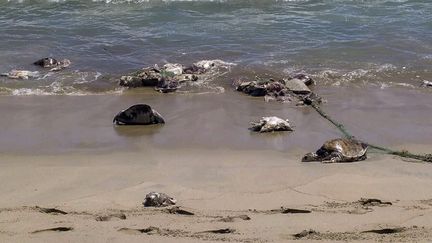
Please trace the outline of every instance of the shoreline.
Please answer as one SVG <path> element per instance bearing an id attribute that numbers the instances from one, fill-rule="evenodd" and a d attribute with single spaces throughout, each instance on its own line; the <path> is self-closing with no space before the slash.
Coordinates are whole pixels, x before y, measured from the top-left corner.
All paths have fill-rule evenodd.
<path id="1" fill-rule="evenodd" d="M 179 148 L 254 150 L 294 151 L 298 149 L 309 150 L 316 150 L 324 141 L 341 136 L 338 130 L 309 107 L 296 107 L 291 104 L 284 104 L 276 102 L 266 102 L 261 99 L 249 97 L 235 91 L 228 91 L 222 94 L 196 95 L 146 95 L 138 94 L 87 96 L 79 97 L 61 96 L 10 97 L 0 96 L 0 113 L 14 111 L 13 115 L 6 115 L 0 122 L 0 126 L 6 128 L 0 131 L 0 154 L 62 154 L 88 152 L 99 152 L 144 151 L 154 148 L 174 149 Z M 328 100 L 321 106 L 332 118 L 341 123 L 354 135 L 359 139 L 369 143 L 389 147 L 395 147 L 406 144 L 428 144 L 432 135 L 431 125 L 427 111 L 432 108 L 429 102 L 429 93 L 402 89 L 383 90 L 373 89 L 318 87 L 316 92 Z M 146 103 L 158 110 L 167 121 L 166 125 L 145 127 L 129 127 L 113 126 L 112 119 L 119 111 L 137 103 Z M 294 126 L 294 133 L 257 134 L 248 130 L 250 122 L 258 120 L 264 116 L 277 116 L 289 120 Z"/>

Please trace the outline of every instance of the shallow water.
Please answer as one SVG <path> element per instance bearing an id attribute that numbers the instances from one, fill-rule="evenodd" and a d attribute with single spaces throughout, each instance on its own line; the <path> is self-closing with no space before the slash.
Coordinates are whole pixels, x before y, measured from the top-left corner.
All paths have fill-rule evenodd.
<path id="1" fill-rule="evenodd" d="M 411 84 L 415 88 L 424 80 L 432 80 L 432 73 L 429 68 L 432 63 L 432 6 L 429 1 L 390 0 L 352 1 L 339 0 L 327 1 L 309 0 L 275 1 L 221 1 L 177 1 L 139 0 L 73 1 L 63 0 L 15 1 L 0 1 L 0 72 L 6 72 L 13 68 L 38 70 L 30 64 L 41 57 L 48 56 L 71 59 L 74 64 L 60 75 L 55 74 L 42 80 L 10 80 L 0 77 L 0 94 L 25 95 L 113 93 L 118 92 L 117 81 L 119 75 L 132 70 L 157 63 L 176 62 L 187 64 L 204 59 L 220 59 L 238 64 L 232 71 L 243 76 L 272 72 L 284 75 L 302 70 L 313 75 L 323 85 L 358 85 L 370 84 L 386 86 Z M 229 75 L 220 81 L 225 88 L 236 75 Z"/>
<path id="2" fill-rule="evenodd" d="M 266 103 L 261 99 L 228 92 L 224 94 L 192 95 L 135 94 L 88 96 L 38 96 L 14 97 L 0 96 L 0 109 L 4 114 L 0 120 L 0 153 L 50 154 L 76 152 L 142 151 L 151 153 L 152 149 L 184 149 L 188 148 L 250 150 L 273 150 L 285 152 L 316 149 L 327 139 L 341 136 L 338 130 L 309 107 L 299 107 L 278 103 Z M 429 93 L 415 90 L 397 89 L 370 89 L 326 88 L 319 90 L 329 100 L 322 108 L 337 120 L 345 124 L 347 129 L 359 138 L 379 145 L 429 144 L 432 136 L 432 120 L 429 112 L 432 108 Z M 163 115 L 166 121 L 166 125 L 144 126 L 113 126 L 112 120 L 116 113 L 134 103 L 146 103 L 151 105 Z M 296 131 L 271 134 L 258 134 L 248 130 L 249 122 L 268 115 L 274 115 L 289 119 Z"/>

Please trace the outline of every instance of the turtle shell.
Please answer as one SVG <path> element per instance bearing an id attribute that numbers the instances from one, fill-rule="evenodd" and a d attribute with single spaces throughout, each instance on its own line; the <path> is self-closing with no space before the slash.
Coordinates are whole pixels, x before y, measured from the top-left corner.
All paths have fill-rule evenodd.
<path id="1" fill-rule="evenodd" d="M 341 153 L 344 157 L 349 158 L 355 158 L 363 156 L 366 152 L 368 147 L 367 145 L 357 140 L 353 139 L 337 138 L 339 139 L 328 140 L 330 141 L 325 142 L 321 149 L 324 149 L 331 153 L 332 152 L 336 151 Z"/>

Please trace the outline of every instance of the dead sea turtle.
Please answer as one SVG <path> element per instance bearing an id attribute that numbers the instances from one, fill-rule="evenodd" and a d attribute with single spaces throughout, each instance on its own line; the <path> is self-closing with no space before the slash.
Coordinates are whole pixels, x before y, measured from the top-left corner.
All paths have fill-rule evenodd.
<path id="1" fill-rule="evenodd" d="M 307 75 L 302 73 L 299 73 L 295 75 L 290 79 L 298 79 L 302 81 L 305 85 L 310 86 L 315 84 L 315 82 L 311 77 Z"/>
<path id="2" fill-rule="evenodd" d="M 39 77 L 39 72 L 35 71 L 19 70 L 11 70 L 10 72 L 6 73 L 4 73 L 0 74 L 0 76 L 5 76 L 12 79 L 24 79 L 35 78 Z"/>
<path id="3" fill-rule="evenodd" d="M 144 206 L 147 207 L 163 207 L 167 206 L 174 205 L 176 204 L 176 200 L 173 198 L 164 193 L 152 192 L 151 192 L 147 194 L 143 203 Z"/>
<path id="4" fill-rule="evenodd" d="M 70 60 L 66 59 L 64 59 L 61 61 L 59 61 L 53 58 L 47 57 L 48 58 L 43 58 L 33 63 L 35 65 L 42 66 L 40 67 L 47 68 L 51 68 L 50 71 L 58 71 L 63 69 L 67 67 L 71 64 Z"/>
<path id="5" fill-rule="evenodd" d="M 367 157 L 366 153 L 368 148 L 368 145 L 359 141 L 354 139 L 339 138 L 327 141 L 322 145 L 322 147 L 315 152 L 308 153 L 302 158 L 302 162 L 319 161 L 326 163 L 351 162 L 365 160 Z"/>
<path id="6" fill-rule="evenodd" d="M 421 86 L 424 87 L 432 87 L 432 82 L 431 81 L 423 80 L 423 82 Z"/>
<path id="7" fill-rule="evenodd" d="M 293 131 L 293 129 L 290 125 L 289 120 L 284 120 L 280 118 L 273 116 L 271 117 L 262 117 L 262 119 L 258 122 L 253 122 L 251 123 L 252 127 L 251 126 L 250 130 L 259 132 L 263 133 L 264 132 L 285 131 Z"/>
<path id="8" fill-rule="evenodd" d="M 162 116 L 148 105 L 144 104 L 137 104 L 132 106 L 127 109 L 120 112 L 114 117 L 113 122 L 118 125 L 148 125 L 153 124 L 166 123 L 165 122 Z"/>

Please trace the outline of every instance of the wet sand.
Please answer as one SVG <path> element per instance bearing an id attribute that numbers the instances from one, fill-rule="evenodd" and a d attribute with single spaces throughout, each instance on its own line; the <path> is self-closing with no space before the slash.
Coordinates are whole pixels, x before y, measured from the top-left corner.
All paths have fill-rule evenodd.
<path id="1" fill-rule="evenodd" d="M 46 97 L 0 97 L 1 110 L 14 110 L 12 114 L 2 117 L 0 143 L 1 155 L 0 170 L 0 242 L 188 242 L 211 241 L 267 242 L 324 240 L 331 242 L 337 240 L 354 241 L 430 241 L 432 237 L 432 172 L 430 164 L 403 160 L 371 151 L 367 161 L 341 164 L 300 163 L 299 159 L 306 152 L 315 149 L 326 139 L 341 136 L 338 132 L 310 109 L 263 101 L 229 91 L 218 95 L 169 95 L 128 93 L 120 96 Z M 318 92 L 327 98 L 326 111 L 345 124 L 352 133 L 370 142 L 429 154 L 432 122 L 427 111 L 431 109 L 429 93 L 416 90 L 390 89 L 381 90 L 322 88 Z M 117 111 L 138 102 L 151 104 L 166 117 L 167 125 L 156 127 L 113 127 L 111 120 Z M 254 134 L 247 130 L 248 122 L 265 115 L 276 115 L 290 119 L 296 127 L 293 133 L 269 134 Z M 171 214 L 161 209 L 144 208 L 141 204 L 146 194 L 151 191 L 164 192 L 176 198 L 180 207 L 196 214 L 191 216 Z M 362 204 L 357 201 L 363 198 L 377 198 L 392 204 Z M 68 214 L 41 213 L 35 206 L 60 209 Z M 281 207 L 308 210 L 312 212 L 295 214 L 278 211 Z M 395 228 L 396 234 L 389 230 L 382 234 L 362 231 Z M 247 214 L 250 220 L 233 217 Z M 229 229 L 217 234 L 208 230 Z M 312 229 L 297 238 L 292 235 Z M 117 213 L 123 213 L 127 219 L 120 219 Z"/>
<path id="2" fill-rule="evenodd" d="M 96 152 L 143 151 L 153 148 L 186 148 L 266 150 L 287 151 L 299 148 L 307 150 L 315 149 L 328 139 L 340 136 L 340 132 L 309 107 L 296 107 L 292 104 L 283 104 L 275 102 L 264 102 L 262 97 L 255 98 L 247 96 L 226 87 L 226 92 L 222 94 L 160 94 L 150 89 L 140 89 L 126 92 L 121 95 L 69 96 L 0 96 L 0 110 L 3 114 L 0 122 L 0 149 L 0 153 L 15 154 L 52 154 L 78 152 Z M 432 137 L 432 120 L 429 112 L 432 108 L 429 89 L 422 90 L 398 88 L 381 89 L 372 87 L 368 88 L 317 87 L 316 91 L 329 101 L 322 105 L 323 109 L 335 119 L 343 123 L 352 134 L 371 143 L 392 146 L 403 144 L 429 144 Z M 136 103 L 145 103 L 150 105 L 162 114 L 167 122 L 164 126 L 134 127 L 114 127 L 111 122 L 116 113 Z M 258 120 L 263 116 L 277 116 L 290 120 L 295 127 L 294 133 L 256 134 L 247 129 L 251 121 Z"/>

